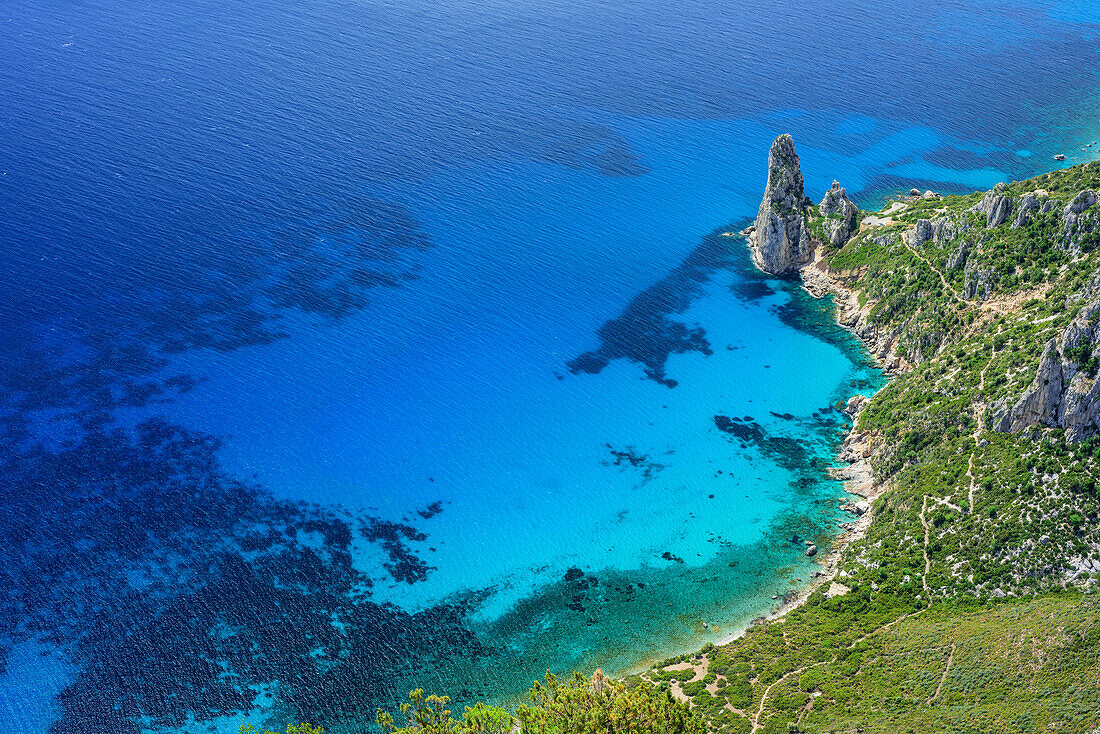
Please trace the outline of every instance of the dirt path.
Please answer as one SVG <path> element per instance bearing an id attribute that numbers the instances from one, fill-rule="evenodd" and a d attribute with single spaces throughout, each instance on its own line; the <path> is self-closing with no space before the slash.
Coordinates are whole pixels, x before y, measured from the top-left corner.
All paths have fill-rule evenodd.
<path id="1" fill-rule="evenodd" d="M 950 670 L 953 659 L 956 649 L 956 644 L 952 643 L 950 652 L 944 672 L 933 696 L 928 699 L 926 703 L 930 703 L 940 696 L 945 679 Z"/>
<path id="2" fill-rule="evenodd" d="M 973 473 L 973 462 L 975 452 L 972 450 L 968 462 L 968 468 L 966 474 L 970 478 L 968 501 L 968 512 L 972 514 L 974 510 L 975 477 Z"/>
<path id="3" fill-rule="evenodd" d="M 945 289 L 951 293 L 956 300 L 967 305 L 967 301 L 961 297 L 959 293 L 950 285 L 941 271 L 937 268 L 914 248 L 910 244 L 904 233 L 901 238 L 906 247 L 920 260 L 938 275 Z"/>
<path id="4" fill-rule="evenodd" d="M 968 468 L 966 474 L 970 480 L 968 498 L 968 506 L 970 514 L 974 512 L 975 504 L 974 498 L 976 485 L 976 478 L 973 472 L 973 463 L 980 439 L 982 415 L 985 409 L 985 403 L 980 400 L 974 403 L 975 421 L 975 427 L 972 437 L 975 443 L 975 449 L 971 452 L 968 462 Z M 986 373 L 997 353 L 995 346 L 991 351 L 990 357 L 980 373 L 979 388 L 979 399 L 984 391 Z"/>
<path id="5" fill-rule="evenodd" d="M 754 733 L 761 727 L 759 720 L 763 712 L 769 693 L 774 687 L 793 675 L 799 675 L 806 670 L 831 662 L 835 661 L 835 655 L 832 661 L 823 661 L 807 667 L 803 667 L 789 672 L 785 674 L 770 685 L 765 690 L 757 710 L 751 718 L 752 728 L 750 734 Z"/>
<path id="6" fill-rule="evenodd" d="M 740 710 L 734 710 L 749 718 L 752 727 L 750 734 L 754 734 L 761 728 L 760 719 L 762 715 L 769 695 L 773 688 L 792 676 L 800 675 L 807 670 L 823 665 L 835 663 L 838 658 L 835 654 L 829 661 L 822 661 L 790 671 L 775 681 L 764 690 L 759 706 L 752 715 Z M 907 613 L 884 625 L 868 632 L 853 640 L 848 646 L 850 650 L 873 635 L 889 631 L 890 628 L 906 619 L 919 615 L 927 611 L 928 607 L 924 607 L 916 611 Z M 812 699 L 810 705 L 803 710 L 797 721 L 801 722 L 802 717 L 812 706 Z M 953 643 L 947 666 L 949 670 L 955 647 Z M 934 698 L 938 696 L 946 674 L 946 670 L 938 688 Z M 733 710 L 727 703 L 726 708 Z"/>
<path id="7" fill-rule="evenodd" d="M 923 553 L 925 564 L 924 573 L 922 577 L 922 584 L 926 593 L 931 591 L 927 581 L 927 577 L 930 571 L 930 558 L 927 550 L 929 542 L 929 538 L 930 530 L 925 517 L 925 513 L 927 508 L 927 496 L 924 496 L 920 516 L 920 520 L 924 530 Z"/>

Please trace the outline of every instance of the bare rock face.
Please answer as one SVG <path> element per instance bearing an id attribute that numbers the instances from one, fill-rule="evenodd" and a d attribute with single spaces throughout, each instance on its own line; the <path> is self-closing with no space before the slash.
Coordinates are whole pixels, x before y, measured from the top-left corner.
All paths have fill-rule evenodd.
<path id="1" fill-rule="evenodd" d="M 959 269 L 965 266 L 969 254 L 969 250 L 965 242 L 954 249 L 947 258 L 946 265 L 947 269 Z"/>
<path id="2" fill-rule="evenodd" d="M 1100 298 L 1096 298 L 1079 313 L 1058 338 L 1052 339 L 1046 344 L 1035 378 L 1016 402 L 999 413 L 994 422 L 995 429 L 1006 432 L 1017 432 L 1031 426 L 1062 427 L 1070 441 L 1078 441 L 1100 432 L 1100 380 L 1095 379 L 1100 356 Z"/>
<path id="3" fill-rule="evenodd" d="M 1072 244 L 1080 241 L 1081 236 L 1091 230 L 1095 223 L 1087 218 L 1085 213 L 1095 205 L 1100 198 L 1095 190 L 1083 190 L 1066 205 L 1063 211 L 1063 236 Z"/>
<path id="4" fill-rule="evenodd" d="M 850 417 L 854 417 L 860 410 L 866 401 L 866 396 L 859 394 L 851 397 L 847 402 L 843 412 Z"/>
<path id="5" fill-rule="evenodd" d="M 1073 200 L 1067 204 L 1062 215 L 1067 218 L 1074 215 L 1078 215 L 1090 208 L 1097 203 L 1098 199 L 1097 192 L 1093 190 L 1083 190 L 1077 194 Z"/>
<path id="6" fill-rule="evenodd" d="M 919 247 L 933 239 L 933 230 L 932 221 L 928 219 L 919 219 L 913 228 L 906 233 L 911 247 Z"/>
<path id="7" fill-rule="evenodd" d="M 941 245 L 951 241 L 959 234 L 959 228 L 954 218 L 943 216 L 931 221 L 932 233 L 932 240 L 937 244 Z"/>
<path id="8" fill-rule="evenodd" d="M 1007 221 L 1013 210 L 1013 203 L 1011 198 L 1005 194 L 1006 188 L 1005 183 L 998 183 L 993 189 L 985 194 L 980 202 L 971 210 L 986 214 L 986 227 L 995 227 Z"/>
<path id="9" fill-rule="evenodd" d="M 969 300 L 975 298 L 983 300 L 993 291 L 993 271 L 986 269 L 976 269 L 972 267 L 974 263 L 970 262 L 964 271 L 964 283 L 961 293 L 962 297 Z"/>
<path id="10" fill-rule="evenodd" d="M 930 242 L 940 245 L 947 243 L 955 239 L 962 229 L 953 217 L 942 216 L 933 220 L 927 219 L 920 219 L 906 234 L 910 246 L 916 248 Z"/>
<path id="11" fill-rule="evenodd" d="M 1035 378 L 1024 393 L 999 422 L 998 429 L 1005 432 L 1017 432 L 1027 427 L 1037 425 L 1053 426 L 1057 424 L 1058 413 L 1062 398 L 1063 386 L 1062 355 L 1058 352 L 1057 340 L 1053 339 L 1046 344 Z"/>
<path id="12" fill-rule="evenodd" d="M 859 209 L 848 197 L 845 189 L 840 186 L 839 182 L 834 180 L 831 187 L 826 193 L 818 208 L 820 215 L 824 217 L 823 226 L 827 239 L 835 246 L 839 247 L 845 245 L 857 231 L 859 226 Z"/>
<path id="13" fill-rule="evenodd" d="M 800 168 L 800 163 L 790 135 L 784 134 L 775 139 L 769 152 L 768 181 L 753 231 L 749 234 L 748 239 L 753 261 L 762 272 L 778 275 L 792 272 L 813 258 L 813 245 L 807 229 L 807 211 L 803 177 Z"/>
<path id="14" fill-rule="evenodd" d="M 1011 226 L 1015 228 L 1025 227 L 1031 220 L 1035 212 L 1040 209 L 1040 198 L 1033 193 L 1026 193 L 1020 200 L 1016 208 L 1016 215 Z"/>

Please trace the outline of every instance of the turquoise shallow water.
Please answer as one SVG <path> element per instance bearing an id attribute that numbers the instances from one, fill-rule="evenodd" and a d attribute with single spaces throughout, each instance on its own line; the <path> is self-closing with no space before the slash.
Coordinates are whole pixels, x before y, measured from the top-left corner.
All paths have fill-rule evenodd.
<path id="1" fill-rule="evenodd" d="M 815 201 L 836 177 L 865 208 L 911 186 L 963 192 L 1044 170 L 1058 151 L 1083 161 L 1096 131 L 1095 19 L 1089 3 L 978 2 L 964 8 L 828 3 L 736 5 L 534 3 L 431 6 L 346 2 L 159 5 L 118 1 L 62 7 L 47 0 L 16 0 L 1 27 L 0 209 L 3 213 L 0 444 L 0 585 L 0 724 L 21 732 L 236 730 L 242 715 L 313 719 L 333 730 L 353 729 L 414 684 L 451 693 L 458 701 L 511 698 L 545 671 L 601 666 L 614 673 L 730 635 L 801 586 L 813 567 L 803 542 L 835 535 L 841 487 L 825 475 L 846 422 L 833 404 L 881 385 L 881 376 L 820 300 L 753 271 L 737 236 L 758 206 L 771 139 L 792 132 Z"/>

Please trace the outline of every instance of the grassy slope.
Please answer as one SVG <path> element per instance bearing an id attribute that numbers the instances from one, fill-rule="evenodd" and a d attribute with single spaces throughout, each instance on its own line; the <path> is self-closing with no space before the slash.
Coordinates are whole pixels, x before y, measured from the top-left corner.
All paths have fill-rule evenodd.
<path id="1" fill-rule="evenodd" d="M 721 731 L 1087 732 L 1100 725 L 1100 611 L 1094 593 L 1098 579 L 1075 568 L 1074 560 L 1100 559 L 1096 480 L 1100 475 L 1100 442 L 1066 443 L 1058 429 L 1006 435 L 988 430 L 993 409 L 1020 394 L 1033 379 L 1044 343 L 1059 334 L 1081 307 L 1100 262 L 1100 228 L 1063 237 L 1061 209 L 1082 188 L 1100 188 L 1100 163 L 1068 169 L 1008 186 L 1011 197 L 1042 188 L 1059 206 L 1022 228 L 985 226 L 985 216 L 969 211 L 982 194 L 911 203 L 887 224 L 867 229 L 830 258 L 832 266 L 861 272 L 850 285 L 876 325 L 898 333 L 898 351 L 910 365 L 861 412 L 856 428 L 877 447 L 871 461 L 878 479 L 891 487 L 873 506 L 874 521 L 866 537 L 844 549 L 839 578 L 852 592 L 828 600 L 821 589 L 783 621 L 758 625 L 735 643 L 705 652 L 706 674 L 655 670 L 648 677 L 692 698 L 693 707 Z M 947 242 L 908 247 L 903 235 L 918 219 L 951 218 L 960 233 Z M 970 251 L 967 268 L 947 266 L 960 246 Z M 985 297 L 968 296 L 968 277 Z M 1100 204 L 1088 213 L 1095 226 Z"/>

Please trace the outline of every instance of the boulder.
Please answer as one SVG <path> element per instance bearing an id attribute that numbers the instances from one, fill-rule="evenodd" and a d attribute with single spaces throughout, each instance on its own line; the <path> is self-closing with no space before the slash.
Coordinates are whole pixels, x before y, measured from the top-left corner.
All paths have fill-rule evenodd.
<path id="1" fill-rule="evenodd" d="M 754 231 L 749 235 L 748 240 L 754 264 L 763 272 L 776 275 L 790 273 L 813 259 L 813 248 L 806 222 L 807 212 L 803 178 L 791 135 L 785 134 L 775 138 L 769 153 L 767 186 L 759 208 Z"/>

